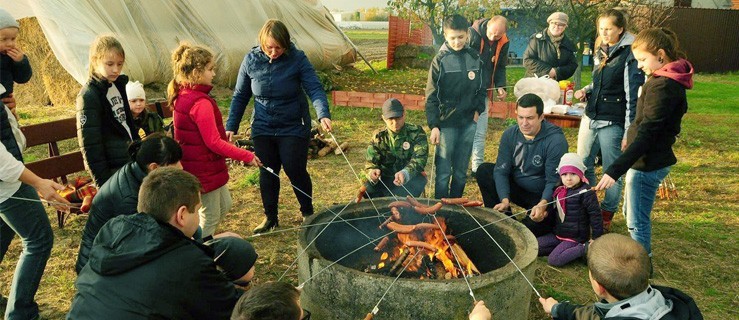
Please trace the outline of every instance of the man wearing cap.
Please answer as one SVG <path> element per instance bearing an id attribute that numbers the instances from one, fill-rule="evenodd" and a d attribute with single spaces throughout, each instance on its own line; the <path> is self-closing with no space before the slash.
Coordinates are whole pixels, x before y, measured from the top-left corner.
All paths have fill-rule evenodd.
<path id="1" fill-rule="evenodd" d="M 485 111 L 480 114 L 477 122 L 471 158 L 471 168 L 473 175 L 476 173 L 477 169 L 484 161 L 484 156 L 485 140 L 488 123 L 488 110 L 490 103 L 494 95 L 502 101 L 507 95 L 506 88 L 506 66 L 508 62 L 508 54 L 510 42 L 506 35 L 507 29 L 507 19 L 500 15 L 496 15 L 489 19 L 483 18 L 475 21 L 470 28 L 470 47 L 478 52 L 483 65 L 482 71 L 482 77 L 488 81 L 485 105 Z"/>
<path id="2" fill-rule="evenodd" d="M 367 172 L 368 180 L 365 184 L 367 195 L 371 198 L 395 195 L 400 196 L 412 195 L 414 197 L 420 196 L 427 182 L 424 172 L 428 156 L 428 143 L 426 134 L 422 127 L 413 124 L 405 123 L 406 116 L 403 106 L 399 100 L 392 98 L 384 102 L 382 109 L 382 116 L 387 128 L 376 130 L 367 151 L 365 168 Z"/>
<path id="3" fill-rule="evenodd" d="M 562 12 L 554 12 L 547 18 L 548 28 L 531 36 L 528 46 L 525 51 L 523 57 L 523 62 L 526 69 L 526 77 L 536 76 L 541 77 L 547 75 L 551 78 L 557 80 L 565 80 L 571 77 L 574 73 L 578 66 L 575 53 L 577 49 L 574 44 L 564 33 L 569 21 L 568 16 Z"/>
<path id="4" fill-rule="evenodd" d="M 75 283 L 78 291 L 75 296 L 67 319 L 229 319 L 232 310 L 241 293 L 225 275 L 217 269 L 213 249 L 194 241 L 192 237 L 198 228 L 201 186 L 197 178 L 181 169 L 164 167 L 151 171 L 143 181 L 138 197 L 138 214 L 118 216 L 104 225 L 95 239 L 88 262 L 81 271 Z"/>

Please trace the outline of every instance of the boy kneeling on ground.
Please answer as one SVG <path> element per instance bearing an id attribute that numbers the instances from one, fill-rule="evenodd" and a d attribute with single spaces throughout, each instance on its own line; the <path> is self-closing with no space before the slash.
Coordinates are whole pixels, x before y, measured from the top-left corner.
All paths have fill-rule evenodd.
<path id="1" fill-rule="evenodd" d="M 406 114 L 403 106 L 400 101 L 393 97 L 384 102 L 382 109 L 382 117 L 386 125 L 386 128 L 375 131 L 371 143 L 367 150 L 365 167 L 369 180 L 365 185 L 366 191 L 370 198 L 393 196 L 403 196 L 410 195 L 417 198 L 426 186 L 427 179 L 423 173 L 427 162 L 428 154 L 428 144 L 426 134 L 422 127 L 405 122 Z"/>
<path id="2" fill-rule="evenodd" d="M 540 298 L 543 309 L 555 319 L 703 319 L 701 312 L 691 297 L 676 289 L 649 285 L 650 266 L 649 257 L 643 246 L 629 237 L 618 234 L 607 234 L 593 241 L 587 254 L 589 277 L 593 290 L 601 301 L 589 306 L 581 306 L 566 302 L 559 302 L 552 298 Z"/>

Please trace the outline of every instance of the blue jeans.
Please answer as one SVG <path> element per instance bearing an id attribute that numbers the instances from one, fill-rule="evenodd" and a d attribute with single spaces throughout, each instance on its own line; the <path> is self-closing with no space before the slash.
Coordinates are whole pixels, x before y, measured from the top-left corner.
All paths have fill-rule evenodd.
<path id="1" fill-rule="evenodd" d="M 440 128 L 440 142 L 436 148 L 435 163 L 436 167 L 435 190 L 435 198 L 439 199 L 448 197 L 455 198 L 462 196 L 466 182 L 470 156 L 476 127 L 476 123 L 470 120 L 470 123 L 459 127 Z"/>
<path id="2" fill-rule="evenodd" d="M 486 98 L 485 103 L 485 109 L 483 113 L 479 115 L 474 136 L 471 158 L 471 168 L 473 172 L 476 172 L 478 168 L 484 161 L 484 152 L 485 148 L 486 134 L 488 126 L 488 117 L 489 99 Z"/>
<path id="3" fill-rule="evenodd" d="M 15 234 L 19 235 L 22 240 L 23 250 L 18 261 L 13 278 L 4 319 L 35 319 L 38 315 L 38 306 L 34 300 L 41 278 L 50 255 L 53 243 L 53 233 L 45 210 L 41 203 L 14 199 L 9 199 L 0 203 L 0 259 L 3 258 Z M 13 195 L 14 197 L 39 200 L 36 190 L 26 184 L 21 184 L 20 189 Z"/>
<path id="4" fill-rule="evenodd" d="M 607 168 L 622 154 L 621 147 L 621 142 L 623 138 L 624 130 L 623 126 L 619 124 L 615 124 L 596 129 L 590 128 L 590 120 L 587 116 L 583 116 L 578 134 L 577 151 L 587 168 L 585 175 L 591 186 L 595 186 L 597 183 L 594 170 L 594 162 L 599 150 L 601 151 L 602 157 L 603 168 Z M 612 187 L 606 190 L 604 199 L 601 204 L 602 210 L 613 212 L 617 210 L 619 204 L 623 183 L 621 178 Z"/>
<path id="5" fill-rule="evenodd" d="M 624 213 L 626 216 L 627 226 L 630 233 L 631 237 L 643 245 L 647 252 L 651 257 L 651 213 L 656 196 L 657 191 L 662 180 L 667 176 L 670 171 L 671 167 L 667 167 L 648 172 L 631 169 L 628 170 L 625 177 Z"/>

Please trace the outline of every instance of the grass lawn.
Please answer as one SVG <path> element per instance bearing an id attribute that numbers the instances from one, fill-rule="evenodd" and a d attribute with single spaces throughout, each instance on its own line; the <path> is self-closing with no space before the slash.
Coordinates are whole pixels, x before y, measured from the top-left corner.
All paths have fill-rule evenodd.
<path id="1" fill-rule="evenodd" d="M 344 29 L 346 30 L 342 30 L 348 37 L 354 41 L 369 40 L 388 40 L 388 30 L 384 29 L 373 30 L 367 29 L 354 30 L 348 29 Z"/>
<path id="2" fill-rule="evenodd" d="M 653 211 L 654 283 L 680 288 L 695 298 L 707 319 L 738 318 L 739 278 L 736 273 L 736 260 L 739 255 L 738 239 L 739 215 L 739 101 L 735 88 L 739 87 L 739 74 L 722 75 L 697 75 L 695 89 L 689 92 L 689 111 L 683 122 L 683 131 L 674 148 L 679 161 L 671 171 L 681 197 L 674 200 L 657 200 Z M 72 216 L 64 229 L 56 229 L 55 216 L 50 210 L 49 214 L 55 234 L 55 244 L 37 295 L 43 319 L 62 319 L 68 310 L 74 294 L 74 265 L 86 216 Z M 313 179 L 316 211 L 332 205 L 346 202 L 354 196 L 359 185 L 342 156 L 330 156 L 309 161 L 308 167 Z M 263 217 L 255 168 L 232 167 L 229 185 L 234 199 L 234 207 L 220 228 L 248 236 Z M 577 262 L 562 268 L 549 267 L 543 257 L 535 261 L 539 268 L 533 281 L 543 294 L 580 303 L 591 303 L 595 298 L 587 280 L 587 266 Z M 371 132 L 382 125 L 379 109 L 332 107 L 336 139 L 349 142 L 351 147 L 347 155 L 352 166 L 358 170 L 363 166 L 366 143 Z M 375 77 L 368 71 L 351 71 L 333 77 L 334 83 L 345 90 L 376 88 L 383 92 L 421 93 L 425 84 L 426 71 L 384 71 Z M 291 231 L 251 239 L 260 255 L 257 265 L 257 279 L 261 282 L 278 279 L 296 257 L 296 232 Z M 45 107 L 19 106 L 24 124 L 73 116 L 73 106 Z M 280 211 L 281 229 L 299 226 L 298 204 L 285 179 L 281 191 Z M 0 293 L 7 295 L 16 262 L 21 251 L 20 242 L 15 240 L 0 267 Z M 490 119 L 485 159 L 493 160 L 497 153 L 497 143 L 504 129 L 504 120 Z M 535 300 L 533 295 L 530 307 L 531 319 L 546 319 Z M 409 111 L 409 123 L 426 124 L 423 112 Z M 575 150 L 577 129 L 565 129 L 571 152 Z M 615 219 L 614 232 L 627 234 L 623 217 L 619 214 Z M 474 183 L 468 183 L 465 195 L 480 200 L 479 190 Z M 46 152 L 45 148 L 36 147 L 26 152 L 26 159 L 34 159 Z M 228 105 L 229 95 L 224 94 L 217 99 L 225 112 Z M 510 68 L 511 83 L 522 74 L 522 69 Z M 61 146 L 68 151 L 76 147 L 76 142 L 70 141 Z M 296 284 L 296 273 L 293 269 L 288 275 L 288 280 Z M 366 297 L 374 301 L 380 297 Z"/>

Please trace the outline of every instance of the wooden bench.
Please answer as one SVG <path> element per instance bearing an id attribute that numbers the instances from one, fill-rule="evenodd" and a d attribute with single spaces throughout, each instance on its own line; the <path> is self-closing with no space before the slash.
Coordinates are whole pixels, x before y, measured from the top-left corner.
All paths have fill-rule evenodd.
<path id="1" fill-rule="evenodd" d="M 31 162 L 25 164 L 26 167 L 37 175 L 42 178 L 54 180 L 64 185 L 68 183 L 68 175 L 81 172 L 86 171 L 81 151 L 77 150 L 62 154 L 60 152 L 58 143 L 65 140 L 73 139 L 77 139 L 76 118 L 68 118 L 50 122 L 25 126 L 21 127 L 21 130 L 24 134 L 27 140 L 27 147 L 37 146 L 47 144 L 49 157 L 44 159 Z M 156 101 L 151 103 L 146 107 L 153 112 L 160 112 L 166 118 L 172 117 L 172 113 L 167 106 L 166 101 Z M 63 228 L 67 216 L 67 212 L 57 211 L 58 224 L 59 228 Z M 80 213 L 78 210 L 72 213 Z"/>

